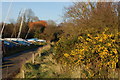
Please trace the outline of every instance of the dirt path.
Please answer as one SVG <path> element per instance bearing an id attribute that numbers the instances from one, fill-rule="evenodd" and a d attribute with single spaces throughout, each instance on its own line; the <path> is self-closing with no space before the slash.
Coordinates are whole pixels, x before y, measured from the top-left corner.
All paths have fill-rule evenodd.
<path id="1" fill-rule="evenodd" d="M 24 64 L 26 61 L 27 60 L 31 58 L 33 53 L 36 53 L 39 48 L 42 48 L 40 47 L 36 49 L 35 49 L 31 51 L 31 50 L 26 52 L 20 53 L 20 54 L 16 56 L 12 56 L 10 57 L 4 58 L 4 62 L 1 64 L 3 64 L 2 68 L 1 67 L 0 70 L 1 68 L 2 70 L 2 78 L 11 78 L 20 71 L 20 69 L 23 63 Z"/>

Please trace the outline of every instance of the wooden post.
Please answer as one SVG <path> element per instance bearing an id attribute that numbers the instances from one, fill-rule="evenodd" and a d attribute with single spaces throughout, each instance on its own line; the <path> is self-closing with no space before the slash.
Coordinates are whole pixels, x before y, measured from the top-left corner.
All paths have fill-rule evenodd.
<path id="1" fill-rule="evenodd" d="M 42 49 L 40 47 L 39 57 L 41 57 L 41 51 Z"/>
<path id="2" fill-rule="evenodd" d="M 34 64 L 34 52 L 32 55 L 32 61 Z"/>
<path id="3" fill-rule="evenodd" d="M 41 57 L 41 53 L 39 53 L 39 57 Z"/>
<path id="4" fill-rule="evenodd" d="M 25 78 L 25 74 L 23 69 L 22 72 L 23 76 L 22 74 L 23 77 L 21 78 Z"/>

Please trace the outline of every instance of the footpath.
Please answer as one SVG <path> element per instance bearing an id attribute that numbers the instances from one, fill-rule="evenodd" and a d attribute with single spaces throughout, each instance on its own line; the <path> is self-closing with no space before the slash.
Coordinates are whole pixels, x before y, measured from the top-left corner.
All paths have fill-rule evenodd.
<path id="1" fill-rule="evenodd" d="M 0 68 L 1 69 L 2 69 L 2 77 L 3 79 L 8 78 L 13 78 L 15 75 L 19 73 L 22 66 L 22 65 L 26 63 L 26 61 L 32 59 L 33 55 L 36 56 L 36 55 L 40 55 L 40 52 L 41 50 L 46 48 L 47 47 L 51 45 L 45 45 L 45 46 L 37 48 L 32 50 L 28 50 L 20 53 L 17 53 L 17 55 L 15 55 L 8 57 L 3 58 L 2 67 L 2 68 Z"/>

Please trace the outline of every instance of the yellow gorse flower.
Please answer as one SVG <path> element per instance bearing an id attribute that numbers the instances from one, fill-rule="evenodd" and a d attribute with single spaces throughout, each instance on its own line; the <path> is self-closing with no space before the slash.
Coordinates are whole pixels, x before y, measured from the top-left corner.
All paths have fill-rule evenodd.
<path id="1" fill-rule="evenodd" d="M 107 43 L 107 46 L 111 46 L 111 44 L 109 43 Z"/>
<path id="2" fill-rule="evenodd" d="M 100 39 L 98 38 L 100 37 L 95 37 L 96 40 Z"/>
<path id="3" fill-rule="evenodd" d="M 101 37 L 99 41 L 102 42 L 103 40 Z"/>
<path id="4" fill-rule="evenodd" d="M 69 54 L 65 53 L 64 55 L 65 57 L 69 57 Z"/>
<path id="5" fill-rule="evenodd" d="M 116 49 L 112 49 L 112 50 L 116 55 L 118 53 Z"/>

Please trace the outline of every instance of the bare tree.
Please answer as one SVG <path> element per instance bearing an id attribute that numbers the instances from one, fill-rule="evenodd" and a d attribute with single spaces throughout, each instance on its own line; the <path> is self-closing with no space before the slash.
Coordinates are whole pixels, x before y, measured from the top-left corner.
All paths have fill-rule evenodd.
<path id="1" fill-rule="evenodd" d="M 65 8 L 66 10 L 65 17 L 67 18 L 65 18 L 67 22 L 71 22 L 72 23 L 76 26 L 78 26 L 84 28 L 92 28 L 90 27 L 94 28 L 98 27 L 100 28 L 109 27 L 113 28 L 114 26 L 114 28 L 118 25 L 118 21 L 117 17 L 118 18 L 117 12 L 116 8 L 117 10 L 117 6 L 115 2 L 75 2 L 77 3 L 73 3 L 73 5 L 67 8 Z"/>
<path id="2" fill-rule="evenodd" d="M 54 22 L 56 21 L 50 20 L 47 21 L 48 26 L 55 26 L 58 25 Z"/>

